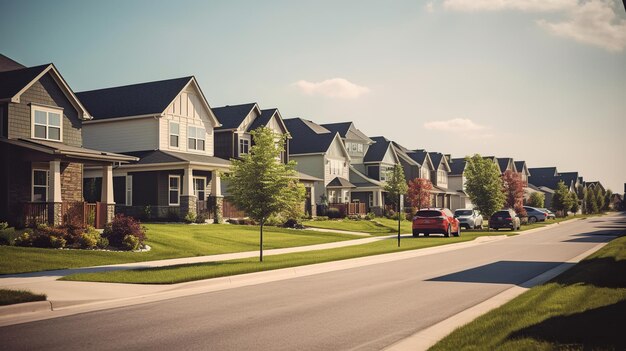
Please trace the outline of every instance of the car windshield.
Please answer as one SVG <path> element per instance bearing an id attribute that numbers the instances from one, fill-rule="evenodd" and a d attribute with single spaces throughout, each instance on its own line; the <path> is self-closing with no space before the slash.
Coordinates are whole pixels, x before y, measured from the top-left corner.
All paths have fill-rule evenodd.
<path id="1" fill-rule="evenodd" d="M 432 210 L 421 210 L 422 211 L 418 211 L 416 214 L 417 217 L 437 217 L 442 216 L 441 212 L 440 211 Z"/>
<path id="2" fill-rule="evenodd" d="M 472 210 L 458 210 L 453 214 L 456 216 L 467 216 L 472 214 Z"/>
<path id="3" fill-rule="evenodd" d="M 491 216 L 494 217 L 509 217 L 510 215 L 511 214 L 507 211 L 498 211 Z"/>

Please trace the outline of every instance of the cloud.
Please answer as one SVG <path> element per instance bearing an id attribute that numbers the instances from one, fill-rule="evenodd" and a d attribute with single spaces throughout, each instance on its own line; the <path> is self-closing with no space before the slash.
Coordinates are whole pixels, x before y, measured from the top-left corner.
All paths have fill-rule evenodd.
<path id="1" fill-rule="evenodd" d="M 461 132 L 478 131 L 488 129 L 487 127 L 478 124 L 469 119 L 457 118 L 443 121 L 433 121 L 424 123 L 424 128 L 431 130 L 447 131 L 456 132 Z"/>
<path id="2" fill-rule="evenodd" d="M 554 35 L 573 39 L 579 42 L 600 47 L 612 52 L 618 52 L 623 50 L 626 46 L 626 20 L 619 18 L 616 13 L 616 7 L 614 2 L 596 0 L 586 2 L 570 11 L 568 17 L 565 21 L 554 23 L 543 20 L 537 21 L 538 25 Z"/>
<path id="3" fill-rule="evenodd" d="M 542 19 L 538 20 L 537 24 L 549 33 L 558 36 L 575 40 L 579 42 L 600 47 L 612 52 L 622 51 L 626 46 L 626 19 L 618 17 L 616 11 L 621 11 L 621 4 L 614 0 L 590 0 L 586 1 L 572 0 L 445 0 L 443 5 L 446 10 L 469 12 L 475 12 L 516 11 L 542 13 L 550 12 L 563 14 L 564 20 L 557 22 L 553 22 Z"/>
<path id="4" fill-rule="evenodd" d="M 355 99 L 369 92 L 369 88 L 355 84 L 343 78 L 333 78 L 318 82 L 311 82 L 304 80 L 300 80 L 293 84 L 302 92 L 307 95 L 319 95 L 332 98 L 351 99 Z"/>

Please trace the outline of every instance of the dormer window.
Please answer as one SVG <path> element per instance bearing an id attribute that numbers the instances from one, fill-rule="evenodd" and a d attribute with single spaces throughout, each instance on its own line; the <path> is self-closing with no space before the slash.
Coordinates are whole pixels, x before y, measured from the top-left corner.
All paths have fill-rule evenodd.
<path id="1" fill-rule="evenodd" d="M 37 106 L 32 106 L 31 115 L 33 123 L 32 128 L 32 137 L 36 139 L 40 139 L 56 141 L 62 141 L 62 121 L 63 111 L 59 109 Z"/>
<path id="2" fill-rule="evenodd" d="M 204 128 L 197 127 L 193 126 L 188 126 L 188 149 L 192 150 L 205 151 L 205 132 Z"/>

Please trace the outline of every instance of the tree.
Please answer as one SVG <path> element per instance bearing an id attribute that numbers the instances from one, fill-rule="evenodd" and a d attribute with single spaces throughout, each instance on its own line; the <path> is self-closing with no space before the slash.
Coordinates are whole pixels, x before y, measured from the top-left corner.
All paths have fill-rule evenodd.
<path id="1" fill-rule="evenodd" d="M 599 186 L 595 188 L 595 200 L 597 208 L 597 212 L 599 212 L 603 211 L 604 207 L 604 193 L 602 189 Z"/>
<path id="2" fill-rule="evenodd" d="M 408 190 L 408 186 L 404 174 L 403 167 L 399 164 L 395 164 L 393 168 L 389 173 L 384 189 L 389 194 L 390 200 L 399 213 L 403 209 L 399 209 L 399 205 L 398 201 L 399 195 L 405 195 Z"/>
<path id="3" fill-rule="evenodd" d="M 254 143 L 249 153 L 243 156 L 239 160 L 235 159 L 231 160 L 232 164 L 231 173 L 227 176 L 229 193 L 231 194 L 234 205 L 260 224 L 260 261 L 263 262 L 263 227 L 269 216 L 277 214 L 301 203 L 305 197 L 305 190 L 303 185 L 298 182 L 295 167 L 295 162 L 291 161 L 287 164 L 277 161 L 280 157 L 281 148 L 276 146 L 285 143 L 285 136 L 274 133 L 271 129 L 263 127 L 251 132 Z"/>
<path id="4" fill-rule="evenodd" d="M 555 190 L 552 200 L 552 204 L 553 208 L 557 211 L 562 211 L 563 216 L 567 216 L 567 212 L 572 208 L 573 202 L 572 196 L 570 194 L 569 189 L 565 185 L 564 181 L 559 181 Z"/>
<path id="5" fill-rule="evenodd" d="M 598 206 L 598 204 L 596 200 L 596 195 L 595 191 L 591 188 L 586 190 L 585 203 L 585 213 L 588 214 L 593 214 L 598 212 L 599 211 Z"/>
<path id="6" fill-rule="evenodd" d="M 605 191 L 604 198 L 604 203 L 603 210 L 606 211 L 610 209 L 612 193 L 612 190 L 608 189 Z"/>
<path id="7" fill-rule="evenodd" d="M 526 212 L 523 207 L 524 191 L 524 183 L 521 177 L 521 174 L 510 170 L 506 170 L 502 177 L 502 189 L 505 196 L 505 206 L 509 208 L 513 208 L 516 212 L 518 214 L 523 217 L 526 216 Z"/>
<path id="8" fill-rule="evenodd" d="M 539 192 L 535 192 L 531 193 L 527 202 L 528 206 L 539 208 L 544 208 L 545 204 L 545 196 L 543 193 Z"/>
<path id="9" fill-rule="evenodd" d="M 571 198 L 571 202 L 572 204 L 570 209 L 575 215 L 580 209 L 580 202 L 578 198 L 578 196 L 576 192 L 570 192 L 569 194 Z"/>
<path id="10" fill-rule="evenodd" d="M 503 206 L 505 201 L 505 197 L 502 191 L 502 182 L 500 178 L 500 173 L 494 162 L 488 159 L 483 159 L 478 153 L 473 156 L 466 158 L 467 164 L 465 174 L 466 178 L 466 191 L 470 198 L 476 209 L 480 211 L 483 216 L 490 217 L 495 211 L 500 210 Z"/>
<path id="11" fill-rule="evenodd" d="M 422 178 L 416 178 L 409 181 L 408 188 L 408 199 L 411 204 L 411 206 L 419 210 L 421 208 L 425 208 L 430 206 L 431 191 L 433 188 L 432 182 L 428 179 Z"/>

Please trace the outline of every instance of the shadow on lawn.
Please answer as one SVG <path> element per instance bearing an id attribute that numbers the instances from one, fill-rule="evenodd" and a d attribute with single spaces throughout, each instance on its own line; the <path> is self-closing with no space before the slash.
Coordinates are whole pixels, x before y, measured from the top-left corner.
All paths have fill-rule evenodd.
<path id="1" fill-rule="evenodd" d="M 555 344 L 556 348 L 563 347 L 567 349 L 576 349 L 580 348 L 586 350 L 596 349 L 611 350 L 626 350 L 626 339 L 623 335 L 623 327 L 626 322 L 626 300 L 613 304 L 570 315 L 552 317 L 541 322 L 510 334 L 506 339 L 511 340 L 523 338 L 530 338 Z"/>

